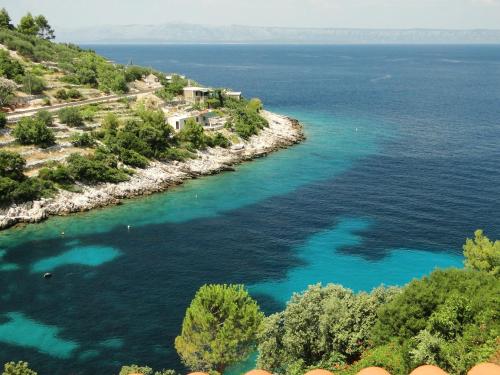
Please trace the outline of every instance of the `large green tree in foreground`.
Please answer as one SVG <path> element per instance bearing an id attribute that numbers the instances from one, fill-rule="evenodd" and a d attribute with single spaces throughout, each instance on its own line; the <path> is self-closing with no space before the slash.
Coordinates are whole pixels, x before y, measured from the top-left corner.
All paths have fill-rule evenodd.
<path id="1" fill-rule="evenodd" d="M 227 366 L 245 359 L 253 350 L 257 335 L 263 319 L 263 315 L 258 306 L 242 285 L 205 285 L 199 289 L 187 311 L 183 322 L 181 334 L 175 339 L 175 346 L 184 364 L 193 370 L 209 371 L 213 370 L 222 373 Z"/>

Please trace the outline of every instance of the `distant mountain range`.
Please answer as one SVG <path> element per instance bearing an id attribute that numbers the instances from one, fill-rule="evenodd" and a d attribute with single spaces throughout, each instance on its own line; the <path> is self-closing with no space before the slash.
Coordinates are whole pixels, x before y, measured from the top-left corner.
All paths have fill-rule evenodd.
<path id="1" fill-rule="evenodd" d="M 460 44 L 500 44 L 500 30 L 477 29 L 473 30 L 405 29 L 352 29 L 261 27 L 234 25 L 228 26 L 212 26 L 181 23 L 177 24 L 171 24 L 158 25 L 138 25 L 102 26 L 74 29 L 57 29 L 58 41 L 81 43 L 252 43 L 275 44 L 281 43 L 314 44 Z"/>

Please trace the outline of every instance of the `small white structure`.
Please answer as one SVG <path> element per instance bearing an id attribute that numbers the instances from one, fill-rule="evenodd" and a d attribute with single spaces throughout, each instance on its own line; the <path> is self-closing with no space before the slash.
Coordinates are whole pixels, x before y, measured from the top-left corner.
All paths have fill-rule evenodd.
<path id="1" fill-rule="evenodd" d="M 195 114 L 191 113 L 179 113 L 181 114 L 177 114 L 167 117 L 167 123 L 173 127 L 176 131 L 180 131 L 184 126 L 186 122 L 190 119 L 194 119 L 197 123 L 198 121 L 197 117 Z"/>
<path id="2" fill-rule="evenodd" d="M 237 100 L 241 100 L 242 94 L 242 92 L 232 91 L 226 91 L 225 94 L 226 97 L 231 98 Z"/>
<path id="3" fill-rule="evenodd" d="M 176 131 L 180 131 L 184 127 L 186 122 L 190 119 L 203 126 L 207 130 L 215 130 L 223 128 L 228 118 L 219 115 L 213 111 L 204 111 L 202 112 L 192 112 L 180 113 L 167 117 L 167 123 L 173 127 Z"/>
<path id="4" fill-rule="evenodd" d="M 212 90 L 209 88 L 204 87 L 186 86 L 188 87 L 184 87 L 183 92 L 185 101 L 189 103 L 196 103 L 205 102 L 205 101 L 209 96 Z"/>
<path id="5" fill-rule="evenodd" d="M 145 77 L 144 77 L 143 81 L 145 82 L 148 87 L 153 88 L 158 88 L 162 86 L 158 77 L 151 73 L 150 74 Z"/>

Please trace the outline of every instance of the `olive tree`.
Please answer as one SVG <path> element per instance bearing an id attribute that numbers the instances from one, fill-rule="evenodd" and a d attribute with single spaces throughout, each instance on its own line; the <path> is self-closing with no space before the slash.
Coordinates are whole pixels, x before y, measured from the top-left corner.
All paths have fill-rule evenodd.
<path id="1" fill-rule="evenodd" d="M 303 294 L 295 294 L 288 303 L 284 311 L 266 318 L 263 331 L 259 338 L 259 351 L 258 366 L 280 374 L 303 374 L 309 367 L 331 367 L 335 364 L 351 363 L 360 358 L 361 354 L 369 345 L 370 332 L 377 318 L 376 314 L 377 308 L 397 294 L 397 289 L 378 288 L 370 293 L 361 292 L 357 294 L 350 290 L 338 285 L 331 284 L 325 287 L 319 285 L 310 286 Z"/>

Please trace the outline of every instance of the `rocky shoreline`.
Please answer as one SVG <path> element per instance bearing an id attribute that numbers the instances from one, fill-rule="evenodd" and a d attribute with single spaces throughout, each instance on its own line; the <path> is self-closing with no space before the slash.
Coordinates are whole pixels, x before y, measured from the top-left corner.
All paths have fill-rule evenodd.
<path id="1" fill-rule="evenodd" d="M 223 171 L 234 170 L 234 166 L 242 162 L 261 157 L 279 149 L 286 148 L 305 139 L 302 127 L 297 120 L 263 110 L 262 114 L 268 121 L 270 126 L 243 143 L 227 149 L 217 147 L 198 152 L 198 158 L 182 162 L 154 162 L 146 169 L 138 169 L 129 181 L 116 184 L 109 183 L 97 185 L 81 185 L 82 192 L 76 193 L 61 190 L 56 196 L 10 207 L 0 210 L 0 230 L 8 228 L 20 223 L 35 223 L 44 220 L 53 215 L 65 215 L 118 204 L 124 199 L 167 190 L 169 187 L 179 185 L 185 180 L 201 176 L 217 174 Z"/>

